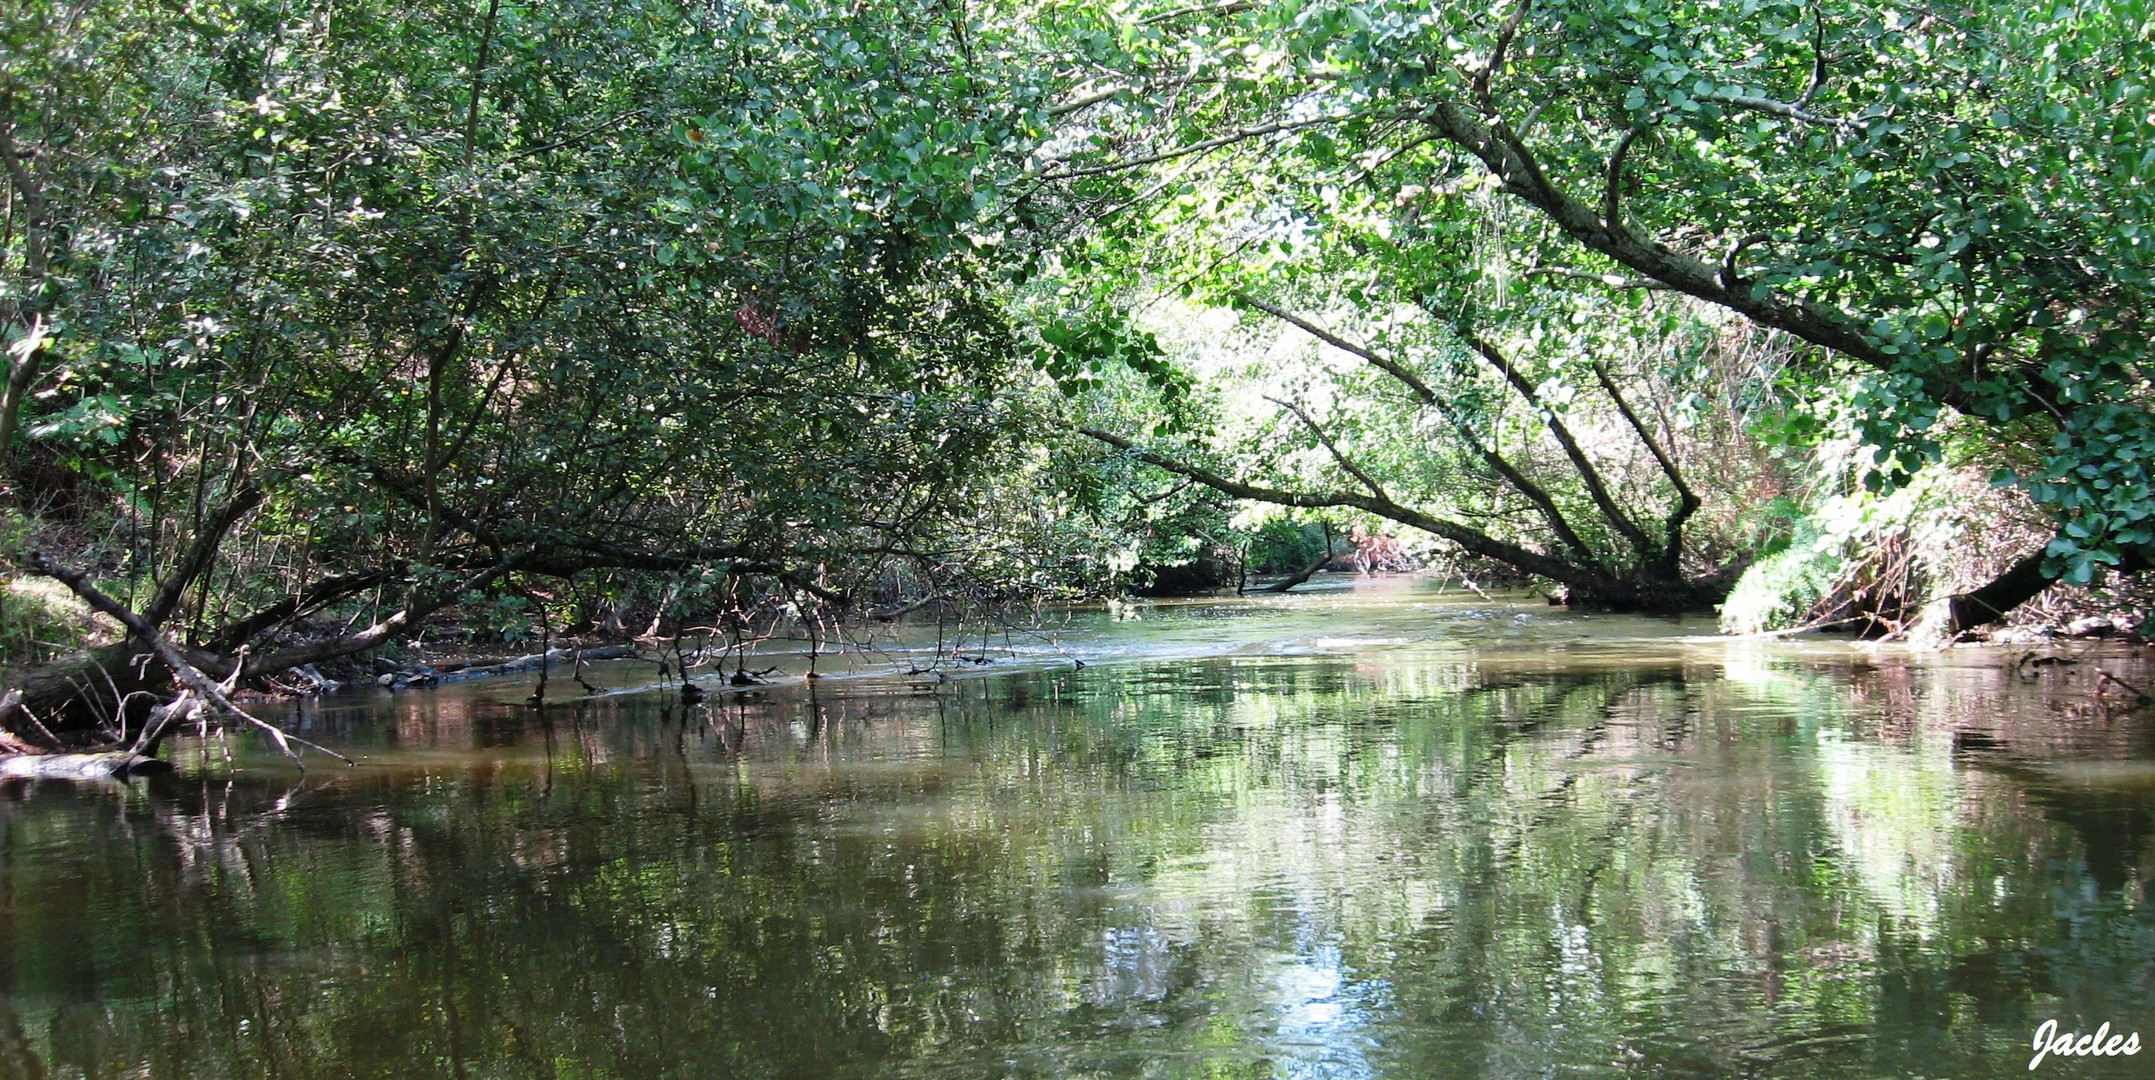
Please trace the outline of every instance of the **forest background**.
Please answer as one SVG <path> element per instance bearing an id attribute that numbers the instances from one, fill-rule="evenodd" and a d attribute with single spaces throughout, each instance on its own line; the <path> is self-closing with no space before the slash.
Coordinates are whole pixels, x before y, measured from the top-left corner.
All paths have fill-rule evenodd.
<path id="1" fill-rule="evenodd" d="M 731 641 L 936 609 L 961 616 L 1311 569 L 1339 542 L 1598 609 L 1720 612 L 1738 632 L 1821 625 L 1945 641 L 2015 621 L 2131 631 L 2144 624 L 2155 434 L 2147 353 L 2155 168 L 2148 76 L 2155 26 L 2146 3 L 1512 2 L 1482 9 L 1378 1 L 623 0 L 26 0 L 0 13 L 0 323 L 4 337 L 0 742 L 25 750 L 142 739 L 152 701 L 162 722 L 435 639 L 472 648 L 700 628 Z"/>

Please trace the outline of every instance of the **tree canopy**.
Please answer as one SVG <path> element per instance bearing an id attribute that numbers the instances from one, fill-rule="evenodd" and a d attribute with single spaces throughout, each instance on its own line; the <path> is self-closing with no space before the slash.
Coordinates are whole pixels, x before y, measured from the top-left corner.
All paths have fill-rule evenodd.
<path id="1" fill-rule="evenodd" d="M 1781 385 L 1806 398 L 1848 379 L 1838 416 L 1870 448 L 1872 484 L 1889 488 L 1939 457 L 1938 424 L 1948 411 L 1990 423 L 1999 441 L 2040 446 L 2039 463 L 1997 479 L 2024 486 L 2052 515 L 2057 535 L 2036 558 L 2043 579 L 2086 582 L 2099 566 L 2144 566 L 2148 555 L 2150 420 L 2143 326 L 2149 295 L 2149 21 L 2143 4 L 1987 5 L 1947 12 L 1853 3 L 1515 3 L 1485 9 L 1385 3 L 1158 4 L 1105 23 L 1084 56 L 1098 71 L 1067 160 L 1049 168 L 1090 224 L 1086 274 L 1142 268 L 1157 284 L 1267 311 L 1302 304 L 1366 327 L 1394 363 L 1425 382 L 1463 355 L 1525 344 L 1572 358 L 1562 393 L 1593 389 L 1581 359 L 1610 328 L 1633 340 L 1657 293 L 1690 298 L 1693 318 L 1737 318 L 1786 338 L 1797 352 Z M 1567 544 L 1553 520 L 1544 534 L 1548 551 Z"/>
<path id="2" fill-rule="evenodd" d="M 938 4 L 336 4 L 269 0 L 184 6 L 34 3 L 6 15 L 0 129 L 10 180 L 4 317 L 13 365 L 0 430 L 19 497 L 65 521 L 85 484 L 113 497 L 123 596 L 212 655 L 254 646 L 246 671 L 266 673 L 391 641 L 442 607 L 597 570 L 667 575 L 692 592 L 759 577 L 767 590 L 835 603 L 873 603 L 890 560 L 963 565 L 1023 521 L 987 514 L 990 487 L 1025 483 L 1011 431 L 1026 405 L 980 224 L 1041 130 L 1047 88 L 1005 45 L 999 9 L 953 20 Z M 367 611 L 347 632 L 270 647 L 299 619 L 361 599 Z"/>
<path id="3" fill-rule="evenodd" d="M 12 560 L 103 586 L 202 664 L 252 677 L 388 644 L 444 609 L 513 622 L 644 593 L 698 603 L 748 590 L 785 605 L 888 612 L 967 591 L 1003 597 L 1122 586 L 1136 565 L 1236 543 L 1232 499 L 1384 517 L 1607 606 L 1672 610 L 1714 603 L 1762 545 L 1753 505 L 1799 488 L 1785 451 L 1836 433 L 1862 447 L 1854 477 L 1885 492 L 1941 458 L 1948 431 L 1979 430 L 2000 484 L 2017 485 L 2050 516 L 2052 538 L 1949 610 L 1954 627 L 1987 619 L 2050 583 L 2148 564 L 2154 435 L 2143 326 L 2150 289 L 2149 13 L 2138 2 L 1916 9 L 1852 2 L 1515 2 L 1484 9 L 1341 0 L 746 2 L 204 0 L 175 5 L 29 0 L 0 13 L 0 314 L 9 360 L 0 413 Z"/>

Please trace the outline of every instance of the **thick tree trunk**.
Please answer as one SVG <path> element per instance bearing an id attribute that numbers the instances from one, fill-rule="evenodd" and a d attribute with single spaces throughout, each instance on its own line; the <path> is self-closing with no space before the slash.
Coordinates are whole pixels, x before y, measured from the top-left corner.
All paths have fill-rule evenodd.
<path id="1" fill-rule="evenodd" d="M 1947 641 L 1969 631 L 1998 621 L 2013 610 L 2044 592 L 2056 581 L 2043 572 L 2044 550 L 2038 549 L 2017 561 L 1989 582 L 1970 592 L 1941 598 L 1927 606 L 1911 633 L 1914 638 L 1935 641 Z M 2143 556 L 2128 552 L 2116 570 L 2122 573 L 2138 573 L 2148 570 L 2151 564 Z"/>
<path id="2" fill-rule="evenodd" d="M 2040 549 L 2017 561 L 1991 581 L 1971 592 L 1943 598 L 1932 605 L 1932 610 L 1923 613 L 1924 635 L 1949 638 L 2001 619 L 2009 612 L 2046 590 L 2054 581 L 2042 571 L 2044 552 Z"/>

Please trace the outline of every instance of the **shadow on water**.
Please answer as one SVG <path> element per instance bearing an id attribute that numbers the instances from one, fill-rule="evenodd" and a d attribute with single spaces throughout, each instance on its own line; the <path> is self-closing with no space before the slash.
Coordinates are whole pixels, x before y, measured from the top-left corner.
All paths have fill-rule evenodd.
<path id="1" fill-rule="evenodd" d="M 1591 630 L 1524 606 L 1472 617 L 1409 593 L 1360 608 L 1225 614 L 1240 624 L 1266 619 L 1290 646 L 939 681 L 851 679 L 683 703 L 673 694 L 622 695 L 526 709 L 485 688 L 309 708 L 307 726 L 366 759 L 358 769 L 291 774 L 254 750 L 180 747 L 181 772 L 133 787 L 9 787 L 0 797 L 0 1076 L 970 1077 L 1989 1076 L 2026 1071 L 2030 1033 L 2044 1020 L 2155 1035 L 2155 921 L 2147 908 L 2155 771 L 2147 716 L 2108 712 L 2082 679 L 2019 679 L 1995 658 L 1691 640 L 1666 625 L 1604 619 Z M 2066 1075 L 2145 1075 L 2139 1058 L 2045 1063 Z M 1318 647 L 1324 638 L 1385 638 L 1385 646 Z M 1457 639 L 1462 624 L 1511 633 Z"/>

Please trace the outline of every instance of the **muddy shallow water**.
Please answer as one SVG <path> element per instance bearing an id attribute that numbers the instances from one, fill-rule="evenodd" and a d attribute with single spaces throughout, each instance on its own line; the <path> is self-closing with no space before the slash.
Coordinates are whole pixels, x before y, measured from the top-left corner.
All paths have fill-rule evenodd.
<path id="1" fill-rule="evenodd" d="M 821 665 L 844 676 L 683 704 L 671 693 L 609 693 L 526 709 L 527 680 L 310 702 L 295 722 L 363 762 L 296 773 L 250 742 L 176 747 L 180 773 L 131 786 L 17 785 L 0 802 L 0 1077 L 1057 1077 L 2026 1076 L 2036 1028 L 2155 1035 L 2155 724 L 2094 672 L 2148 685 L 2146 653 L 2106 646 L 2072 664 L 2016 665 L 2017 651 L 1914 653 L 1833 643 L 1713 639 L 1709 622 L 1588 616 L 1399 581 L 1336 582 L 1312 596 L 1151 605 L 967 646 L 994 662 L 928 668 L 929 626 Z M 2152 1046 L 2136 1057 L 2047 1057 L 2032 1075 L 2155 1075 Z M 619 664 L 592 681 L 627 688 L 653 676 Z"/>

